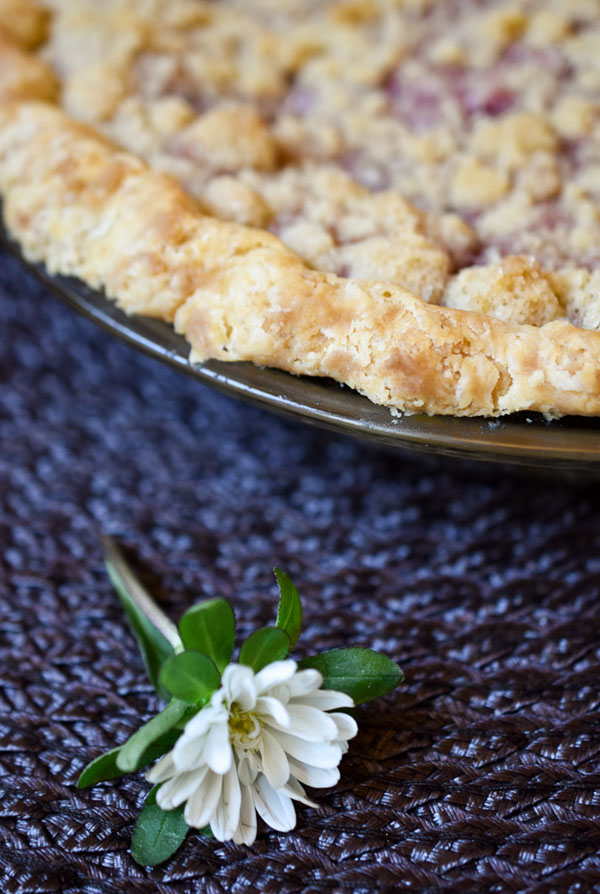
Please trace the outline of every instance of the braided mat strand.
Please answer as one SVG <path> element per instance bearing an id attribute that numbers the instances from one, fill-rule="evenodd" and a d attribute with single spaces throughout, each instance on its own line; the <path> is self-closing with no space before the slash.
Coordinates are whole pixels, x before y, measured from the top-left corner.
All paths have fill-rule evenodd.
<path id="1" fill-rule="evenodd" d="M 600 728 L 598 722 L 600 663 L 600 504 L 596 484 L 514 477 L 495 468 L 423 464 L 275 417 L 216 394 L 116 342 L 49 295 L 4 255 L 0 260 L 0 891 L 8 893 L 122 894 L 261 891 L 273 894 L 316 891 L 580 892 L 600 889 Z M 272 620 L 277 602 L 271 569 L 276 563 L 291 573 L 305 602 L 305 649 L 361 645 L 383 650 L 403 665 L 408 681 L 387 698 L 358 709 L 360 732 L 343 763 L 340 785 L 317 794 L 320 810 L 298 807 L 298 828 L 288 835 L 262 829 L 253 849 L 191 837 L 173 861 L 150 872 L 135 865 L 128 852 L 132 827 L 148 786 L 140 775 L 79 793 L 73 785 L 83 765 L 96 754 L 121 742 L 159 707 L 102 566 L 97 530 L 117 536 L 173 618 L 200 596 L 224 595 L 234 603 L 243 633 Z"/>

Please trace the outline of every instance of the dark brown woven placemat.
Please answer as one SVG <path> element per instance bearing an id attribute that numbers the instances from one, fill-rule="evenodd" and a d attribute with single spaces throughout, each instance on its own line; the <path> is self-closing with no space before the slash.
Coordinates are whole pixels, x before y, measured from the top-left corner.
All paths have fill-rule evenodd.
<path id="1" fill-rule="evenodd" d="M 598 717 L 600 662 L 600 505 L 595 484 L 509 477 L 504 471 L 419 464 L 271 416 L 215 394 L 121 345 L 66 309 L 5 257 L 0 255 L 0 678 L 0 892 L 136 893 L 143 892 L 453 891 L 588 891 L 600 889 L 600 732 Z M 319 811 L 300 807 L 297 830 L 287 835 L 262 830 L 253 849 L 191 837 L 172 863 L 148 873 L 134 864 L 128 854 L 131 829 L 147 786 L 139 776 L 79 793 L 73 783 L 89 758 L 121 741 L 158 707 L 102 566 L 96 532 L 101 528 L 117 536 L 173 616 L 204 594 L 231 598 L 245 630 L 270 620 L 276 603 L 271 568 L 276 563 L 290 571 L 305 598 L 306 642 L 317 648 L 361 644 L 383 650 L 403 664 L 408 681 L 394 694 L 359 710 L 360 734 L 342 765 L 342 780 L 335 790 L 318 793 Z"/>

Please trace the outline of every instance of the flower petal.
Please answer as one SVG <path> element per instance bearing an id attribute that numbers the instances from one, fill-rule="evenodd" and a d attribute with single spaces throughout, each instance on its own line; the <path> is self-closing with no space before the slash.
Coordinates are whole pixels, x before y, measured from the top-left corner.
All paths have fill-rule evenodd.
<path id="1" fill-rule="evenodd" d="M 177 774 L 177 770 L 173 758 L 173 749 L 161 757 L 158 761 L 146 774 L 146 779 L 155 784 L 163 782 Z"/>
<path id="2" fill-rule="evenodd" d="M 319 689 L 323 682 L 323 678 L 320 672 L 315 669 L 310 668 L 296 672 L 288 684 L 290 692 L 290 698 L 294 698 L 305 695 Z"/>
<path id="3" fill-rule="evenodd" d="M 327 715 L 335 722 L 337 729 L 337 734 L 336 739 L 342 739 L 347 740 L 356 736 L 358 732 L 358 726 L 354 718 L 345 713 L 331 713 Z"/>
<path id="4" fill-rule="evenodd" d="M 175 744 L 173 751 L 173 759 L 178 772 L 182 772 L 196 769 L 206 762 L 204 752 L 208 740 L 207 735 L 213 725 L 221 723 L 227 723 L 228 717 L 228 710 L 220 704 L 217 708 L 209 704 L 187 722 L 182 734 Z"/>
<path id="5" fill-rule="evenodd" d="M 240 817 L 239 824 L 232 837 L 234 842 L 237 844 L 251 845 L 255 841 L 257 828 L 256 814 L 252 789 L 248 786 L 242 784 L 240 789 L 241 793 L 241 798 Z"/>
<path id="6" fill-rule="evenodd" d="M 282 832 L 291 830 L 296 824 L 295 810 L 292 801 L 289 796 L 273 789 L 264 775 L 259 775 L 253 793 L 256 810 L 267 824 L 272 828 Z"/>
<path id="7" fill-rule="evenodd" d="M 188 800 L 184 812 L 184 818 L 188 825 L 197 828 L 203 828 L 211 821 L 221 794 L 223 776 L 208 771 L 202 782 Z"/>
<path id="8" fill-rule="evenodd" d="M 280 789 L 281 793 L 288 795 L 292 799 L 299 801 L 309 807 L 314 808 L 318 808 L 318 805 L 307 797 L 306 793 L 301 785 L 294 777 L 290 777 L 288 783 Z"/>
<path id="9" fill-rule="evenodd" d="M 338 743 L 312 742 L 302 739 L 285 732 L 277 732 L 277 739 L 288 755 L 314 767 L 326 769 L 337 767 L 341 759 L 342 753 L 341 747 Z"/>
<path id="10" fill-rule="evenodd" d="M 266 692 L 272 687 L 289 680 L 294 674 L 297 668 L 296 662 L 290 659 L 273 662 L 265 667 L 256 674 L 255 679 L 256 694 L 260 695 Z"/>
<path id="11" fill-rule="evenodd" d="M 228 712 L 226 708 L 221 704 L 215 705 L 209 703 L 187 722 L 185 728 L 185 734 L 191 737 L 197 737 L 203 735 L 215 723 L 227 718 Z"/>
<path id="12" fill-rule="evenodd" d="M 269 689 L 269 697 L 276 699 L 281 702 L 285 706 L 290 701 L 290 691 L 288 683 L 281 683 Z"/>
<path id="13" fill-rule="evenodd" d="M 238 756 L 238 773 L 240 780 L 244 785 L 251 786 L 254 784 L 257 775 L 260 770 L 260 763 L 256 757 L 255 752 L 247 751 Z"/>
<path id="14" fill-rule="evenodd" d="M 173 749 L 173 757 L 177 773 L 180 773 L 197 769 L 206 764 L 205 755 L 205 750 L 208 737 L 208 731 L 198 736 L 189 733 L 187 726 L 183 733 L 177 741 Z"/>
<path id="15" fill-rule="evenodd" d="M 288 762 L 290 767 L 291 775 L 304 784 L 316 788 L 325 788 L 333 786 L 339 781 L 340 775 L 338 767 L 326 768 L 318 768 L 292 758 L 288 756 Z"/>
<path id="16" fill-rule="evenodd" d="M 226 722 L 221 722 L 212 726 L 208 733 L 204 754 L 206 763 L 214 773 L 223 774 L 227 773 L 232 763 L 232 751 L 229 736 L 229 729 Z"/>
<path id="17" fill-rule="evenodd" d="M 290 734 L 309 741 L 334 741 L 338 736 L 336 722 L 331 719 L 329 715 L 318 709 L 301 704 L 289 703 L 287 707 L 291 723 L 287 730 Z M 269 720 L 268 724 L 276 729 L 282 728 L 275 721 Z"/>
<path id="18" fill-rule="evenodd" d="M 231 839 L 239 824 L 240 818 L 241 794 L 237 768 L 233 764 L 223 778 L 222 792 L 211 822 L 211 829 L 216 839 L 220 841 L 226 841 Z"/>
<path id="19" fill-rule="evenodd" d="M 275 736 L 264 729 L 262 736 L 261 752 L 262 758 L 262 770 L 271 785 L 277 789 L 284 785 L 288 780 L 290 772 L 288 761 L 285 752 Z"/>
<path id="20" fill-rule="evenodd" d="M 197 770 L 183 773 L 174 777 L 163 784 L 159 789 L 156 796 L 156 803 L 164 810 L 168 810 L 176 808 L 189 798 L 194 791 L 200 786 L 209 769 L 205 766 Z"/>
<path id="21" fill-rule="evenodd" d="M 234 702 L 239 706 L 242 711 L 249 711 L 254 708 L 256 701 L 256 689 L 254 679 L 254 674 L 251 668 L 241 665 L 230 664 L 224 670 L 221 681 L 221 686 L 224 692 L 227 703 L 230 707 Z"/>
<path id="22" fill-rule="evenodd" d="M 347 707 L 354 707 L 354 702 L 352 698 L 346 694 L 335 690 L 318 690 L 299 699 L 304 704 L 326 711 Z"/>
<path id="23" fill-rule="evenodd" d="M 287 729 L 291 723 L 289 715 L 286 709 L 280 700 L 276 698 L 267 696 L 260 696 L 256 702 L 256 711 L 258 714 L 270 717 L 280 726 Z"/>

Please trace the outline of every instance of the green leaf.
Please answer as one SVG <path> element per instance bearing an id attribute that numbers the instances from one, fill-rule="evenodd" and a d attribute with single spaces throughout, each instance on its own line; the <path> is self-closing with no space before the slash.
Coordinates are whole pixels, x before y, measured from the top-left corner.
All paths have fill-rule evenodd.
<path id="1" fill-rule="evenodd" d="M 160 668 L 164 662 L 181 644 L 177 629 L 149 596 L 129 567 L 122 553 L 112 538 L 103 535 L 102 540 L 105 551 L 105 562 L 108 574 L 121 602 L 138 645 L 150 680 L 157 693 L 163 698 L 168 698 L 159 682 Z"/>
<path id="2" fill-rule="evenodd" d="M 156 795 L 160 787 L 160 783 L 154 785 L 149 792 L 146 798 L 145 805 L 148 806 L 156 803 Z"/>
<path id="3" fill-rule="evenodd" d="M 89 787 L 101 782 L 118 778 L 124 773 L 117 766 L 116 759 L 122 748 L 118 747 L 99 756 L 86 765 L 77 782 L 77 788 L 81 789 Z"/>
<path id="4" fill-rule="evenodd" d="M 101 755 L 90 762 L 83 770 L 77 782 L 77 787 L 81 789 L 90 787 L 101 782 L 119 778 L 129 771 L 123 770 L 118 766 L 117 759 L 123 745 Z M 133 770 L 138 770 L 149 765 L 171 748 L 179 737 L 181 731 L 172 729 L 155 741 L 142 753 Z"/>
<path id="5" fill-rule="evenodd" d="M 212 660 L 205 655 L 194 651 L 187 651 L 167 659 L 161 670 L 159 681 L 171 695 L 191 705 L 206 704 L 213 692 L 219 687 L 220 675 Z"/>
<path id="6" fill-rule="evenodd" d="M 152 787 L 146 798 L 145 804 L 148 805 L 156 804 L 156 796 L 161 784 L 157 784 Z M 198 830 L 198 834 L 211 838 L 214 837 L 210 827 L 210 825 Z"/>
<path id="7" fill-rule="evenodd" d="M 132 839 L 131 848 L 132 857 L 139 864 L 143 866 L 155 866 L 167 860 L 177 851 L 184 841 L 189 830 L 188 826 L 183 817 L 184 805 L 171 811 L 164 811 L 155 803 L 150 803 L 144 807 L 138 819 Z"/>
<path id="8" fill-rule="evenodd" d="M 173 699 L 163 710 L 134 733 L 121 748 L 120 752 L 116 759 L 116 764 L 119 769 L 125 772 L 132 772 L 140 766 L 140 762 L 150 745 L 154 743 L 173 728 L 184 715 L 188 707 L 185 702 Z"/>
<path id="9" fill-rule="evenodd" d="M 297 643 L 300 634 L 302 622 L 302 610 L 300 598 L 296 588 L 287 574 L 276 567 L 274 571 L 280 589 L 280 600 L 276 623 L 277 627 L 283 629 L 288 636 L 291 648 Z"/>
<path id="10" fill-rule="evenodd" d="M 109 568 L 109 573 L 129 621 L 133 633 L 139 647 L 148 676 L 153 687 L 160 697 L 165 698 L 165 693 L 159 682 L 160 669 L 165 660 L 174 654 L 174 649 L 165 638 L 148 620 L 145 616 L 128 597 L 127 593 L 112 575 Z"/>
<path id="11" fill-rule="evenodd" d="M 290 648 L 290 640 L 286 633 L 278 627 L 267 627 L 255 631 L 244 643 L 241 648 L 239 660 L 240 664 L 249 665 L 256 673 L 271 662 L 287 658 Z"/>
<path id="12" fill-rule="evenodd" d="M 380 653 L 368 649 L 356 648 L 349 648 L 329 651 L 313 657 L 307 658 L 299 662 L 300 668 L 315 668 L 320 671 L 324 679 L 322 688 L 341 691 L 351 696 L 357 705 L 383 695 L 397 686 L 404 678 L 403 672 L 395 662 Z"/>
<path id="13" fill-rule="evenodd" d="M 180 620 L 179 629 L 183 643 L 186 649 L 200 652 L 212 659 L 218 670 L 222 672 L 230 661 L 233 649 L 235 633 L 235 622 L 232 608 L 225 599 L 212 599 L 197 604 L 187 611 Z"/>

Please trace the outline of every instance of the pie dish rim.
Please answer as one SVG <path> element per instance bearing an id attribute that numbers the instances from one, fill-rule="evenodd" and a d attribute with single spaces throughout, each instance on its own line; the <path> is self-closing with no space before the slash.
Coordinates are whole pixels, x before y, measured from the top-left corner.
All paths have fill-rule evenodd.
<path id="1" fill-rule="evenodd" d="M 249 362 L 224 362 L 212 360 L 201 363 L 189 363 L 189 343 L 166 322 L 143 315 L 129 316 L 101 292 L 72 277 L 49 274 L 42 263 L 32 263 L 25 258 L 17 241 L 10 236 L 2 220 L 0 202 L 0 246 L 7 249 L 19 263 L 68 305 L 112 335 L 211 388 L 289 418 L 357 438 L 385 448 L 465 459 L 545 469 L 561 469 L 575 471 L 598 471 L 600 467 L 600 418 L 576 416 L 547 421 L 538 413 L 526 411 L 497 418 L 412 415 L 393 416 L 387 407 L 375 404 L 354 390 L 330 380 L 294 375 L 275 368 L 257 366 Z"/>

